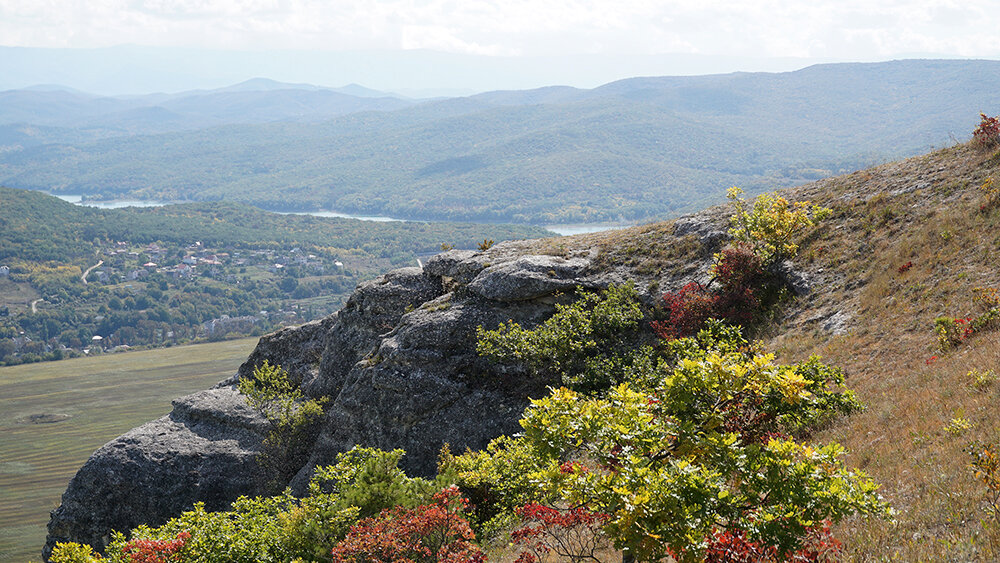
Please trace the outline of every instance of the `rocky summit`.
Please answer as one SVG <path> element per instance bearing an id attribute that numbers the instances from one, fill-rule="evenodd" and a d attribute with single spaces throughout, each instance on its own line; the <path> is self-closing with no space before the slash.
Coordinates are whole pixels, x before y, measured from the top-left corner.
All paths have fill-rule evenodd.
<path id="1" fill-rule="evenodd" d="M 483 251 L 453 250 L 431 257 L 423 267 L 402 268 L 360 285 L 340 311 L 320 321 L 266 335 L 236 374 L 212 389 L 175 400 L 170 414 L 126 433 L 96 451 L 72 480 L 50 522 L 45 554 L 59 541 L 85 542 L 101 548 L 107 545 L 112 530 L 127 530 L 140 524 L 157 525 L 202 500 L 210 510 L 223 508 L 239 495 L 262 494 L 254 460 L 268 431 L 268 421 L 248 405 L 235 384 L 265 361 L 283 367 L 309 398 L 328 397 L 325 418 L 307 461 L 289 485 L 301 491 L 315 466 L 329 463 L 356 444 L 405 451 L 404 470 L 413 475 L 433 475 L 441 446 L 448 443 L 453 451 L 481 448 L 498 435 L 518 432 L 518 420 L 530 397 L 544 395 L 545 384 L 527 377 L 516 368 L 496 365 L 476 354 L 476 327 L 493 328 L 508 320 L 533 327 L 554 313 L 556 303 L 569 301 L 577 288 L 600 289 L 612 283 L 634 282 L 650 303 L 656 298 L 655 287 L 677 283 L 694 272 L 683 252 L 675 252 L 673 267 L 652 272 L 606 260 L 607 236 L 578 237 L 502 243 Z M 709 257 L 724 238 L 724 217 L 709 212 L 670 226 L 640 228 L 629 236 L 640 242 L 643 236 L 668 241 L 678 249 Z"/>

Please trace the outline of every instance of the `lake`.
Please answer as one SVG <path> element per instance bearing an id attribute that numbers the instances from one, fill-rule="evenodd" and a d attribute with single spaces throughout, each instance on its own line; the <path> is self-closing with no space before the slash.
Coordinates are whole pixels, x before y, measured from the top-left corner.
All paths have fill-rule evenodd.
<path id="1" fill-rule="evenodd" d="M 49 194 L 65 201 L 79 205 L 105 209 L 114 209 L 128 207 L 156 207 L 184 202 L 148 200 L 83 201 L 83 195 L 73 195 Z M 562 236 L 566 236 L 626 228 L 634 224 L 612 223 L 591 223 L 589 224 L 562 224 L 544 225 L 545 228 Z M 377 222 L 407 222 L 412 220 L 383 216 L 355 215 L 333 211 L 304 211 L 302 212 L 275 212 L 280 214 L 295 215 L 308 215 L 320 217 L 343 218 Z"/>

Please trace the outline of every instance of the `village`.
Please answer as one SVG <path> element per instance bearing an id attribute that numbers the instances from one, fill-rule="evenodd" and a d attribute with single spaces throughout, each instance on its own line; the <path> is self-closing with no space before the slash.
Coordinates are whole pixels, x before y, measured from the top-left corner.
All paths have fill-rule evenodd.
<path id="1" fill-rule="evenodd" d="M 247 266 L 261 268 L 273 274 L 282 274 L 288 266 L 295 266 L 310 275 L 322 275 L 329 269 L 334 272 L 343 270 L 344 264 L 338 260 L 323 259 L 314 254 L 307 254 L 296 247 L 285 253 L 269 249 L 235 250 L 222 250 L 210 248 L 198 240 L 182 248 L 160 246 L 157 242 L 137 247 L 125 241 L 118 241 L 99 250 L 103 264 L 101 268 L 93 270 L 86 280 L 104 283 L 117 283 L 121 281 L 143 281 L 152 273 L 160 273 L 174 279 L 189 279 L 200 275 L 230 283 L 239 283 L 239 277 L 230 270 L 236 267 L 246 273 Z"/>
<path id="2" fill-rule="evenodd" d="M 0 313 L 0 365 L 124 351 L 131 349 L 258 335 L 281 326 L 299 324 L 328 314 L 341 305 L 344 295 L 359 282 L 359 273 L 345 266 L 340 257 L 313 250 L 215 246 L 197 240 L 183 246 L 157 242 L 138 244 L 123 241 L 95 241 L 95 258 L 77 279 L 70 279 L 16 309 L 7 305 Z M 9 266 L 0 266 L 0 280 L 21 279 Z"/>

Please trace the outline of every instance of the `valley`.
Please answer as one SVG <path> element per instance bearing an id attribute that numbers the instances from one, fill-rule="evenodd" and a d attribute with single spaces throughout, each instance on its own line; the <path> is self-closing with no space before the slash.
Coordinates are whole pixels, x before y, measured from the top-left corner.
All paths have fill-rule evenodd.
<path id="1" fill-rule="evenodd" d="M 256 343 L 256 339 L 240 339 L 223 342 L 174 347 L 140 352 L 0 368 L 0 562 L 19 563 L 38 559 L 39 546 L 43 544 L 50 510 L 54 509 L 73 474 L 95 450 L 110 439 L 143 422 L 167 414 L 173 399 L 209 387 L 233 374 Z"/>
<path id="2" fill-rule="evenodd" d="M 204 203 L 137 208 L 101 209 L 74 205 L 38 192 L 0 188 L 0 364 L 10 365 L 132 349 L 150 348 L 262 334 L 279 327 L 324 317 L 336 310 L 358 283 L 390 267 L 417 265 L 417 258 L 440 250 L 442 243 L 469 248 L 491 239 L 499 240 L 549 235 L 543 228 L 522 226 L 362 221 L 351 219 L 272 214 L 240 204 Z"/>

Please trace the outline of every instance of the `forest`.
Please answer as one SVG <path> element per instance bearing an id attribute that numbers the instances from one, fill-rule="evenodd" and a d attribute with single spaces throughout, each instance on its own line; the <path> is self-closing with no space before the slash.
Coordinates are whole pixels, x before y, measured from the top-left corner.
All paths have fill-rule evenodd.
<path id="1" fill-rule="evenodd" d="M 485 241 L 546 236 L 549 232 L 536 227 L 447 223 L 377 222 L 269 213 L 243 204 L 215 202 L 149 208 L 99 209 L 75 205 L 38 192 L 0 188 L 0 364 L 13 364 L 135 348 L 168 346 L 200 340 L 263 334 L 278 327 L 324 317 L 340 307 L 357 284 L 391 267 L 416 266 L 418 257 L 439 251 L 442 244 L 471 249 Z"/>
<path id="2" fill-rule="evenodd" d="M 737 184 L 752 194 L 798 184 L 941 147 L 959 134 L 970 109 L 1000 105 L 1000 62 L 911 60 L 869 64 L 819 65 L 788 73 L 740 73 L 712 76 L 632 78 L 589 89 L 557 87 L 426 101 L 390 111 L 367 111 L 295 121 L 258 122 L 253 114 L 196 130 L 172 130 L 167 116 L 161 129 L 130 135 L 130 121 L 102 138 L 81 138 L 89 129 L 70 119 L 48 119 L 35 140 L 28 138 L 37 129 L 12 113 L 7 119 L 11 139 L 0 142 L 0 183 L 15 187 L 48 190 L 100 199 L 238 201 L 277 211 L 324 210 L 415 219 L 551 224 L 658 220 L 723 201 L 725 188 Z M 136 118 L 133 127 L 147 127 L 160 113 Z"/>

